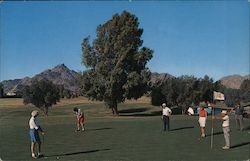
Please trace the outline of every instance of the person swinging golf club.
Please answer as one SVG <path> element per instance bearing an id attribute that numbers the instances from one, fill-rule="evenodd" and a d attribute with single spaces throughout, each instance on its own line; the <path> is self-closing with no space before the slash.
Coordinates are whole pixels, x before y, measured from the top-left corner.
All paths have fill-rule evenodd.
<path id="1" fill-rule="evenodd" d="M 76 107 L 72 110 L 75 112 L 77 120 L 77 130 L 75 131 L 80 131 L 80 126 L 83 132 L 85 130 L 84 127 L 84 114 L 85 113 L 81 112 L 81 109 Z"/>
<path id="2" fill-rule="evenodd" d="M 31 112 L 31 117 L 29 121 L 29 123 L 30 131 L 29 131 L 31 142 L 31 154 L 32 158 L 39 158 L 43 156 L 41 153 L 41 143 L 39 135 L 39 130 L 43 136 L 45 134 L 40 125 L 37 118 L 39 114 L 38 115 L 38 111 L 36 111 L 36 110 Z M 37 142 L 38 146 L 38 154 L 36 157 L 35 152 L 35 146 Z"/>

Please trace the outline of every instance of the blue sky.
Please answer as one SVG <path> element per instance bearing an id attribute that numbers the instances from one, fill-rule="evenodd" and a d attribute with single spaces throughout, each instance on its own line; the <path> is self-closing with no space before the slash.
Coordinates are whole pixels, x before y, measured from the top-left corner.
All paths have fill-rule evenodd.
<path id="1" fill-rule="evenodd" d="M 96 36 L 95 32 L 97 25 L 102 24 L 111 18 L 113 14 L 126 10 L 134 14 L 139 18 L 140 26 L 144 31 L 142 38 L 144 41 L 144 45 L 154 50 L 154 56 L 148 65 L 152 72 L 165 72 L 176 76 L 185 75 L 193 75 L 197 77 L 202 77 L 206 74 L 217 80 L 224 76 L 235 74 L 245 75 L 249 74 L 250 63 L 249 50 L 249 2 L 246 0 L 240 0 L 236 1 L 147 1 L 107 1 L 103 2 L 99 1 L 86 1 L 32 2 L 28 1 L 20 2 L 4 2 L 0 4 L 1 13 L 0 20 L 0 38 L 1 43 L 0 56 L 0 81 L 9 79 L 22 78 L 26 76 L 32 77 L 46 69 L 51 68 L 62 63 L 75 71 L 86 70 L 81 64 L 81 45 L 83 38 L 90 35 L 93 40 Z"/>

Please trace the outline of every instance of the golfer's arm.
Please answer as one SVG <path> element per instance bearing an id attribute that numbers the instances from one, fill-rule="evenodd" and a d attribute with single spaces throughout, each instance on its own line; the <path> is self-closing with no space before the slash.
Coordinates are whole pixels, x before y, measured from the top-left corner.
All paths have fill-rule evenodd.
<path id="1" fill-rule="evenodd" d="M 43 128 L 42 130 L 41 126 L 39 126 L 38 130 L 42 132 L 43 133 L 44 133 Z"/>

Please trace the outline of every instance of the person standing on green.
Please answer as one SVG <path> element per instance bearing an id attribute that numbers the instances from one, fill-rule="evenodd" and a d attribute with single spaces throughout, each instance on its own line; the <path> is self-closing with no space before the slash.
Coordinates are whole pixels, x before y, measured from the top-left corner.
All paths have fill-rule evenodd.
<path id="1" fill-rule="evenodd" d="M 205 134 L 205 128 L 207 117 L 207 113 L 205 109 L 206 105 L 207 107 L 206 103 L 200 103 L 199 118 L 198 122 L 199 122 L 201 134 L 201 136 L 203 139 L 206 135 Z"/>
<path id="2" fill-rule="evenodd" d="M 243 114 L 244 110 L 243 106 L 241 106 L 240 102 L 237 102 L 237 103 L 234 109 L 235 113 L 235 118 L 238 131 L 239 130 L 243 131 L 244 128 L 243 123 Z"/>
<path id="3" fill-rule="evenodd" d="M 43 156 L 41 153 L 41 143 L 39 135 L 39 130 L 43 136 L 45 134 L 41 127 L 37 118 L 39 114 L 38 111 L 34 110 L 36 111 L 32 111 L 30 120 L 29 121 L 29 125 L 30 129 L 29 131 L 31 143 L 31 157 L 35 159 L 35 158 L 39 158 Z M 38 146 L 38 154 L 36 157 L 35 152 L 35 147 L 37 142 Z"/>
<path id="4" fill-rule="evenodd" d="M 163 103 L 162 106 L 163 110 L 162 108 L 162 116 L 164 128 L 163 129 L 165 132 L 166 130 L 169 131 L 170 129 L 170 119 L 169 118 L 172 113 L 171 109 L 166 106 L 166 103 Z"/>

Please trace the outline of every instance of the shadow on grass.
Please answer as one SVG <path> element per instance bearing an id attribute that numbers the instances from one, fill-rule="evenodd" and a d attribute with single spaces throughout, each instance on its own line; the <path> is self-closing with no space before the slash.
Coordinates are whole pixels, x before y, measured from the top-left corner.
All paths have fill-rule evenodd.
<path id="1" fill-rule="evenodd" d="M 215 132 L 214 131 L 213 136 L 218 135 L 222 135 L 223 134 L 222 130 L 221 132 Z M 211 137 L 211 134 L 207 134 L 209 135 L 206 135 L 206 137 Z"/>
<path id="2" fill-rule="evenodd" d="M 46 156 L 46 155 L 43 157 L 52 157 L 67 156 L 75 155 L 84 154 L 93 153 L 103 151 L 108 151 L 112 149 L 96 149 L 96 150 L 82 151 L 78 152 L 64 153 L 60 154 L 50 155 Z"/>
<path id="3" fill-rule="evenodd" d="M 250 130 L 250 126 L 248 126 L 243 129 L 245 131 Z"/>
<path id="4" fill-rule="evenodd" d="M 148 108 L 133 108 L 129 109 L 119 110 L 119 113 L 133 113 L 144 112 L 148 110 Z"/>
<path id="5" fill-rule="evenodd" d="M 230 147 L 230 149 L 231 149 L 243 146 L 248 145 L 250 144 L 250 142 L 242 142 L 244 143 L 237 144 Z"/>
<path id="6" fill-rule="evenodd" d="M 87 131 L 93 131 L 106 130 L 110 130 L 114 128 L 106 127 L 108 128 L 102 128 L 90 129 L 85 130 Z"/>
<path id="7" fill-rule="evenodd" d="M 152 111 L 154 112 L 146 113 L 139 113 L 129 114 L 123 113 L 125 114 L 119 114 L 119 116 L 125 116 L 126 117 L 127 116 L 140 117 L 155 116 L 161 116 L 162 115 L 162 111 Z"/>
<path id="8" fill-rule="evenodd" d="M 172 129 L 169 130 L 171 131 L 175 131 L 189 129 L 194 128 L 194 126 L 190 126 L 188 127 L 183 127 Z"/>

